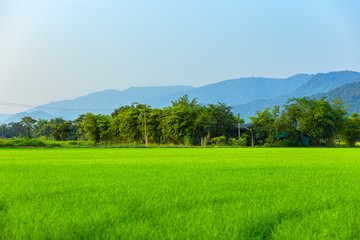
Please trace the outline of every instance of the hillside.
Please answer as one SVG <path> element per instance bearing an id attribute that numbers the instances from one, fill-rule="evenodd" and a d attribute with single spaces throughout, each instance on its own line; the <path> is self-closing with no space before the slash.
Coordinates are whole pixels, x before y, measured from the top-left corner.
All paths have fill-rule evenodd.
<path id="1" fill-rule="evenodd" d="M 13 114 L 0 114 L 0 122 L 2 122 L 11 116 Z"/>
<path id="2" fill-rule="evenodd" d="M 212 103 L 223 102 L 229 105 L 234 105 L 246 103 L 259 99 L 270 99 L 289 93 L 299 87 L 310 79 L 311 79 L 312 75 L 303 74 L 299 74 L 288 78 L 261 78 L 259 77 L 234 79 L 223 81 L 219 83 L 207 85 L 192 90 L 186 93 L 192 98 L 198 97 L 199 102 L 206 103 Z"/>
<path id="3" fill-rule="evenodd" d="M 31 116 L 31 112 L 40 110 L 46 113 L 42 118 L 47 118 L 50 116 L 62 117 L 65 119 L 75 119 L 81 114 L 88 112 L 92 112 L 96 114 L 109 114 L 115 109 L 123 105 L 128 105 L 134 102 L 145 103 L 153 107 L 158 107 L 160 108 L 171 105 L 171 101 L 188 94 L 190 98 L 198 98 L 198 102 L 205 104 L 210 103 L 224 102 L 229 105 L 234 105 L 240 103 L 245 103 L 260 98 L 272 98 L 292 91 L 310 79 L 312 75 L 300 74 L 287 78 L 247 78 L 233 79 L 220 82 L 199 87 L 183 86 L 145 87 L 133 87 L 123 91 L 117 90 L 108 90 L 97 92 L 71 100 L 67 100 L 54 102 L 40 106 L 28 111 Z"/>
<path id="4" fill-rule="evenodd" d="M 247 120 L 249 116 L 253 116 L 257 110 L 263 110 L 266 106 L 282 105 L 286 102 L 288 98 L 294 97 L 309 96 L 334 89 L 348 83 L 352 83 L 360 80 L 360 73 L 349 71 L 343 71 L 341 72 L 322 73 L 313 75 L 305 74 L 300 74 L 287 78 L 265 78 L 257 77 L 226 80 L 218 83 L 210 84 L 198 87 L 184 86 L 135 87 L 130 88 L 122 91 L 118 90 L 108 90 L 97 92 L 71 100 L 66 100 L 45 104 L 28 111 L 26 114 L 32 116 L 36 119 L 43 118 L 61 117 L 68 120 L 75 119 L 81 114 L 88 112 L 92 112 L 95 114 L 109 114 L 122 105 L 128 105 L 134 102 L 145 103 L 153 107 L 157 107 L 161 108 L 170 105 L 172 101 L 186 94 L 191 98 L 198 98 L 199 103 L 204 104 L 222 102 L 233 107 L 233 113 L 241 113 L 241 116 Z M 6 122 L 12 121 L 21 117 L 24 113 L 20 113 L 3 121 Z"/>
<path id="5" fill-rule="evenodd" d="M 57 116 L 51 115 L 45 112 L 40 110 L 35 110 L 37 111 L 27 112 L 22 112 L 12 115 L 5 120 L 6 123 L 14 122 L 18 122 L 22 120 L 20 119 L 26 116 L 29 116 L 36 120 L 41 118 L 44 119 L 52 119 L 56 117 Z"/>
<path id="6" fill-rule="evenodd" d="M 339 87 L 343 85 L 360 81 L 360 73 L 351 71 L 342 71 L 340 72 L 322 73 L 314 75 L 306 82 L 299 87 L 293 91 L 287 94 L 282 95 L 272 99 L 260 99 L 244 104 L 233 106 L 233 111 L 236 113 L 240 113 L 243 118 L 247 121 L 250 116 L 254 116 L 257 110 L 263 111 L 267 107 L 272 107 L 276 105 L 282 106 L 286 103 L 289 98 L 296 97 L 311 96 L 317 94 L 323 93 Z"/>
<path id="7" fill-rule="evenodd" d="M 293 96 L 306 96 L 319 93 L 326 92 L 341 86 L 345 84 L 350 83 L 356 82 L 360 80 L 360 73 L 352 71 L 341 71 L 337 72 L 325 73 L 320 73 L 313 76 L 310 80 L 306 82 L 298 88 L 293 91 L 290 95 Z"/>
<path id="8" fill-rule="evenodd" d="M 311 96 L 317 99 L 319 99 L 325 96 L 329 99 L 338 98 L 342 98 L 345 104 L 350 105 L 348 112 L 350 114 L 354 112 L 360 113 L 360 82 L 356 82 L 354 83 L 346 84 L 342 86 L 332 90 L 326 93 L 322 93 L 315 95 Z"/>

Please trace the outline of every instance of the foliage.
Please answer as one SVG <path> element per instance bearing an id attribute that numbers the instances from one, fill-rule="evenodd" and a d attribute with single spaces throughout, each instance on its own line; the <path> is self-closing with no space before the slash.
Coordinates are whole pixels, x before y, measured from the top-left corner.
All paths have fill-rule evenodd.
<path id="1" fill-rule="evenodd" d="M 240 140 L 236 138 L 229 138 L 227 144 L 233 146 L 246 146 L 247 140 L 247 138 L 245 137 L 241 137 Z"/>
<path id="2" fill-rule="evenodd" d="M 273 146 L 279 132 L 280 133 L 286 133 L 288 142 L 281 142 L 280 146 L 289 144 L 291 146 L 302 145 L 301 139 L 305 136 L 309 136 L 311 145 L 314 146 L 325 145 L 330 146 L 334 144 L 336 139 L 341 133 L 343 130 L 344 120 L 346 113 L 346 107 L 340 99 L 334 99 L 330 102 L 323 98 L 319 100 L 304 97 L 302 98 L 295 98 L 289 99 L 288 103 L 284 106 L 284 110 L 280 113 L 278 105 L 270 112 L 270 108 L 266 108 L 263 112 L 257 112 L 257 117 L 251 117 L 253 126 L 257 139 L 267 143 L 267 146 Z"/>
<path id="3" fill-rule="evenodd" d="M 100 115 L 102 114 L 95 115 L 91 113 L 86 113 L 88 114 L 80 115 L 80 117 L 76 120 L 76 124 L 77 122 L 80 133 L 81 134 L 85 134 L 85 136 L 96 144 L 101 141 L 105 141 L 109 140 L 110 135 L 109 128 L 110 130 L 110 125 L 111 117 L 106 115 Z"/>
<path id="4" fill-rule="evenodd" d="M 231 111 L 231 107 L 222 103 L 203 105 L 199 104 L 196 99 L 191 99 L 186 95 L 172 102 L 172 105 L 162 109 L 154 108 L 140 104 L 125 105 L 115 110 L 110 116 L 90 113 L 80 115 L 76 121 L 66 121 L 61 118 L 56 118 L 49 121 L 42 119 L 36 120 L 26 117 L 19 123 L 1 124 L 1 136 L 5 138 L 31 136 L 41 139 L 54 139 L 58 141 L 73 140 L 78 138 L 93 141 L 96 146 L 101 142 L 105 144 L 128 144 L 137 145 L 145 143 L 145 113 L 146 121 L 147 136 L 149 144 L 165 144 L 193 146 L 200 145 L 206 138 L 206 142 L 223 136 L 229 142 L 216 143 L 212 144 L 247 145 L 257 143 L 269 146 L 298 146 L 309 145 L 303 139 L 310 139 L 310 146 L 317 146 L 321 145 L 332 146 L 340 137 L 349 145 L 353 146 L 358 139 L 359 128 L 356 117 L 346 118 L 347 108 L 341 99 L 334 99 L 329 101 L 324 98 L 319 100 L 305 97 L 290 99 L 280 113 L 280 107 L 266 108 L 262 111 L 258 111 L 255 116 L 251 118 L 252 122 L 242 133 L 248 136 L 237 141 L 238 136 L 237 125 L 238 120 Z M 239 121 L 244 124 L 243 119 Z"/>
<path id="5" fill-rule="evenodd" d="M 220 137 L 215 137 L 211 139 L 211 143 L 217 146 L 222 146 L 226 144 L 226 137 L 224 136 L 218 136 Z"/>
<path id="6" fill-rule="evenodd" d="M 258 111 L 256 117 L 250 117 L 251 120 L 253 124 L 253 128 L 256 133 L 256 137 L 263 140 L 268 139 L 270 144 L 273 143 L 274 138 L 277 133 L 277 130 L 275 126 L 275 123 L 279 115 L 279 106 L 274 106 L 273 110 L 270 113 L 270 107 L 266 108 L 263 112 Z"/>
<path id="7" fill-rule="evenodd" d="M 355 146 L 356 142 L 360 140 L 360 115 L 356 113 L 353 113 L 350 117 L 346 117 L 344 123 L 344 128 L 342 132 L 341 136 L 345 142 L 348 146 Z"/>
<path id="8" fill-rule="evenodd" d="M 68 139 L 72 132 L 71 131 L 71 123 L 68 121 L 64 121 L 60 123 L 56 123 L 53 128 L 51 134 L 56 141 L 65 141 Z"/>
<path id="9" fill-rule="evenodd" d="M 32 135 L 37 138 L 45 137 L 49 138 L 51 136 L 53 129 L 53 124 L 51 123 L 47 120 L 43 119 L 39 119 L 33 127 L 32 131 Z"/>
<path id="10" fill-rule="evenodd" d="M 41 141 L 42 140 L 30 139 L 15 139 L 11 140 L 0 140 L 0 146 L 9 147 L 17 146 L 20 147 L 42 147 L 46 146 L 45 142 Z"/>
<path id="11" fill-rule="evenodd" d="M 36 122 L 36 120 L 28 116 L 24 117 L 23 117 L 20 122 L 24 127 L 26 134 L 27 137 L 30 138 L 31 138 L 30 132 L 34 123 Z"/>
<path id="12" fill-rule="evenodd" d="M 208 107 L 208 117 L 210 120 L 210 125 L 209 123 L 210 131 L 210 135 L 213 137 L 225 136 L 227 138 L 231 137 L 233 135 L 236 130 L 236 128 L 234 124 L 237 123 L 237 119 L 233 114 L 231 111 L 231 107 L 230 106 L 226 106 L 226 104 L 218 102 L 218 104 L 209 104 Z M 243 123 L 243 120 L 241 120 L 241 123 Z"/>
<path id="13" fill-rule="evenodd" d="M 163 115 L 160 122 L 160 126 L 162 135 L 167 142 L 185 144 L 185 138 L 193 140 L 196 132 L 194 123 L 196 119 L 197 111 L 199 110 L 196 99 L 194 99 L 191 102 L 186 94 L 185 96 L 180 98 L 175 101 L 172 101 L 172 107 L 167 107 L 163 109 Z"/>
<path id="14" fill-rule="evenodd" d="M 289 100 L 289 104 L 285 106 L 285 114 L 291 122 L 293 128 L 290 130 L 294 131 L 294 129 L 302 134 L 306 134 L 310 136 L 311 145 L 332 145 L 335 141 L 336 137 L 341 133 L 343 126 L 346 113 L 345 107 L 343 103 L 340 99 L 333 99 L 331 103 L 324 98 L 319 100 L 304 98 L 294 98 Z"/>
<path id="15" fill-rule="evenodd" d="M 17 137 L 25 136 L 26 134 L 26 132 L 24 126 L 19 122 L 12 122 L 8 124 L 8 131 L 5 131 L 8 133 L 5 136 L 6 138 Z"/>
<path id="16" fill-rule="evenodd" d="M 111 133 L 113 138 L 119 141 L 127 142 L 131 142 L 140 141 L 144 142 L 144 118 L 143 109 L 144 105 L 138 105 L 134 105 L 122 107 L 119 111 L 115 111 L 113 115 L 114 119 L 110 127 L 109 138 Z"/>

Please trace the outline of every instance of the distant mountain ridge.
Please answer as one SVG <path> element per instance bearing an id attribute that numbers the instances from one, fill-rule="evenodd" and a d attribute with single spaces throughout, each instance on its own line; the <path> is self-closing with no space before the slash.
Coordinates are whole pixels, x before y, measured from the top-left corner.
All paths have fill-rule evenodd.
<path id="1" fill-rule="evenodd" d="M 276 105 L 282 106 L 286 103 L 289 98 L 298 97 L 311 96 L 316 94 L 325 93 L 346 84 L 352 83 L 360 81 L 360 73 L 352 71 L 342 71 L 338 72 L 331 72 L 326 74 L 322 73 L 313 75 L 309 80 L 293 91 L 287 94 L 282 95 L 272 99 L 260 99 L 244 104 L 233 106 L 233 112 L 240 113 L 243 118 L 247 120 L 250 116 L 254 116 L 257 110 L 261 111 L 268 107 L 272 107 Z"/>
<path id="2" fill-rule="evenodd" d="M 7 119 L 11 116 L 13 115 L 11 114 L 0 114 L 0 122 L 2 122 Z"/>
<path id="3" fill-rule="evenodd" d="M 122 91 L 113 89 L 93 93 L 71 100 L 66 100 L 48 103 L 25 112 L 16 114 L 6 119 L 5 122 L 14 121 L 19 121 L 23 115 L 27 115 L 36 119 L 41 118 L 47 119 L 57 117 L 61 117 L 68 120 L 76 119 L 81 113 L 92 112 L 95 114 L 109 114 L 122 105 L 128 105 L 134 102 L 143 103 L 160 108 L 171 105 L 172 101 L 186 94 L 191 98 L 198 98 L 198 102 L 204 104 L 222 102 L 233 107 L 234 114 L 240 112 L 242 117 L 246 119 L 255 114 L 256 110 L 263 110 L 266 106 L 282 105 L 291 97 L 309 96 L 332 90 L 345 84 L 352 83 L 360 80 L 360 73 L 351 71 L 336 72 L 315 74 L 299 74 L 286 78 L 267 78 L 259 77 L 232 79 L 219 82 L 198 87 L 184 86 L 134 87 Z"/>
<path id="4" fill-rule="evenodd" d="M 56 117 L 56 116 L 49 114 L 44 111 L 38 110 L 30 112 L 22 112 L 15 114 L 12 115 L 5 120 L 5 122 L 9 123 L 10 122 L 17 122 L 21 120 L 21 118 L 28 116 L 30 116 L 34 119 L 48 119 L 48 120 Z"/>
<path id="5" fill-rule="evenodd" d="M 357 82 L 346 84 L 337 88 L 334 89 L 326 93 L 322 93 L 311 96 L 317 99 L 321 99 L 322 97 L 326 97 L 330 100 L 334 98 L 342 98 L 342 99 L 346 105 L 349 105 L 348 113 L 351 114 L 355 112 L 360 113 L 360 78 L 358 82 Z"/>

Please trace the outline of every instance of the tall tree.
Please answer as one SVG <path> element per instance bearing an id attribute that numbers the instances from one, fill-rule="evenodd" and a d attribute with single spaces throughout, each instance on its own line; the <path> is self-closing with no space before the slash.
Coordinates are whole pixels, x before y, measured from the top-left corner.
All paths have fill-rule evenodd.
<path id="1" fill-rule="evenodd" d="M 163 112 L 162 109 L 154 108 L 156 109 L 149 109 L 148 106 L 146 110 L 147 112 L 147 128 L 148 140 L 153 143 L 164 143 L 161 141 L 163 141 L 161 132 L 160 123 L 163 116 Z"/>
<path id="2" fill-rule="evenodd" d="M 57 123 L 53 126 L 51 134 L 57 142 L 58 141 L 66 141 L 70 136 L 72 132 L 71 131 L 71 122 L 67 121 L 64 121 L 60 123 Z"/>
<path id="3" fill-rule="evenodd" d="M 139 105 L 124 106 L 118 109 L 113 113 L 114 119 L 111 125 L 111 132 L 116 134 L 115 139 L 125 142 L 137 142 L 144 141 L 144 131 L 143 124 L 144 126 L 143 109 L 143 105 L 137 104 Z"/>
<path id="4" fill-rule="evenodd" d="M 292 131 L 296 130 L 301 135 L 305 134 L 310 136 L 310 143 L 313 145 L 332 145 L 335 141 L 336 137 L 341 133 L 343 126 L 346 113 L 346 107 L 340 99 L 334 99 L 330 102 L 323 98 L 319 100 L 304 97 L 302 98 L 296 98 L 290 99 L 285 107 L 283 114 L 289 121 L 289 126 L 291 126 Z"/>
<path id="5" fill-rule="evenodd" d="M 353 113 L 350 117 L 346 117 L 344 123 L 344 128 L 341 134 L 341 136 L 345 143 L 349 146 L 355 146 L 356 142 L 360 140 L 360 115 L 356 113 Z"/>
<path id="6" fill-rule="evenodd" d="M 198 106 L 196 98 L 190 101 L 187 95 L 186 95 L 172 102 L 172 106 L 163 109 L 163 116 L 160 123 L 160 127 L 165 141 L 175 143 L 188 144 L 193 142 L 195 135 L 195 128 L 194 124 L 196 117 L 196 113 L 198 109 Z"/>
<path id="7" fill-rule="evenodd" d="M 259 140 L 265 140 L 269 143 L 273 143 L 275 135 L 278 133 L 275 123 L 278 119 L 279 115 L 279 106 L 274 106 L 273 110 L 271 112 L 269 107 L 265 108 L 265 110 L 261 112 L 259 111 L 257 112 L 257 116 L 255 117 L 250 117 L 251 121 L 252 121 L 254 130 L 256 135 Z"/>
<path id="8" fill-rule="evenodd" d="M 211 137 L 217 137 L 224 136 L 227 138 L 232 137 L 236 131 L 236 127 L 237 119 L 233 114 L 231 110 L 231 107 L 226 105 L 227 104 L 218 102 L 217 104 L 210 104 L 207 106 L 210 123 L 209 125 Z"/>
<path id="9" fill-rule="evenodd" d="M 43 119 L 39 119 L 33 126 L 32 133 L 31 131 L 32 135 L 36 138 L 45 137 L 50 137 L 53 128 L 53 124 L 48 121 L 49 120 Z"/>
<path id="10" fill-rule="evenodd" d="M 26 135 L 28 138 L 32 138 L 31 137 L 30 133 L 33 125 L 35 122 L 36 124 L 36 120 L 28 116 L 26 116 L 21 119 L 20 123 L 24 125 L 25 133 L 26 131 Z"/>
<path id="11" fill-rule="evenodd" d="M 7 137 L 14 137 L 25 136 L 26 134 L 26 132 L 24 126 L 19 122 L 12 122 L 8 124 L 9 129 L 9 133 Z"/>
<path id="12" fill-rule="evenodd" d="M 106 115 L 100 115 L 102 114 L 95 115 L 92 113 L 86 113 L 88 114 L 80 115 L 78 119 L 76 119 L 76 123 L 77 123 L 79 128 L 80 134 L 85 134 L 86 138 L 87 138 L 92 141 L 96 144 L 100 142 L 101 141 L 108 141 L 109 139 L 109 133 L 110 123 L 111 117 Z"/>

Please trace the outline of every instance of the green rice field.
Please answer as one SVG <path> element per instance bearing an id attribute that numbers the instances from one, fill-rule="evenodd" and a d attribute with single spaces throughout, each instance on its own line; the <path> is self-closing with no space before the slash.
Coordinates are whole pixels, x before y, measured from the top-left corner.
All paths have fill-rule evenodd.
<path id="1" fill-rule="evenodd" d="M 169 148 L 129 149 L 124 148 L 110 149 L 101 148 L 79 149 L 0 149 L 0 239 L 360 239 L 360 148 L 183 148 L 173 149 Z"/>

